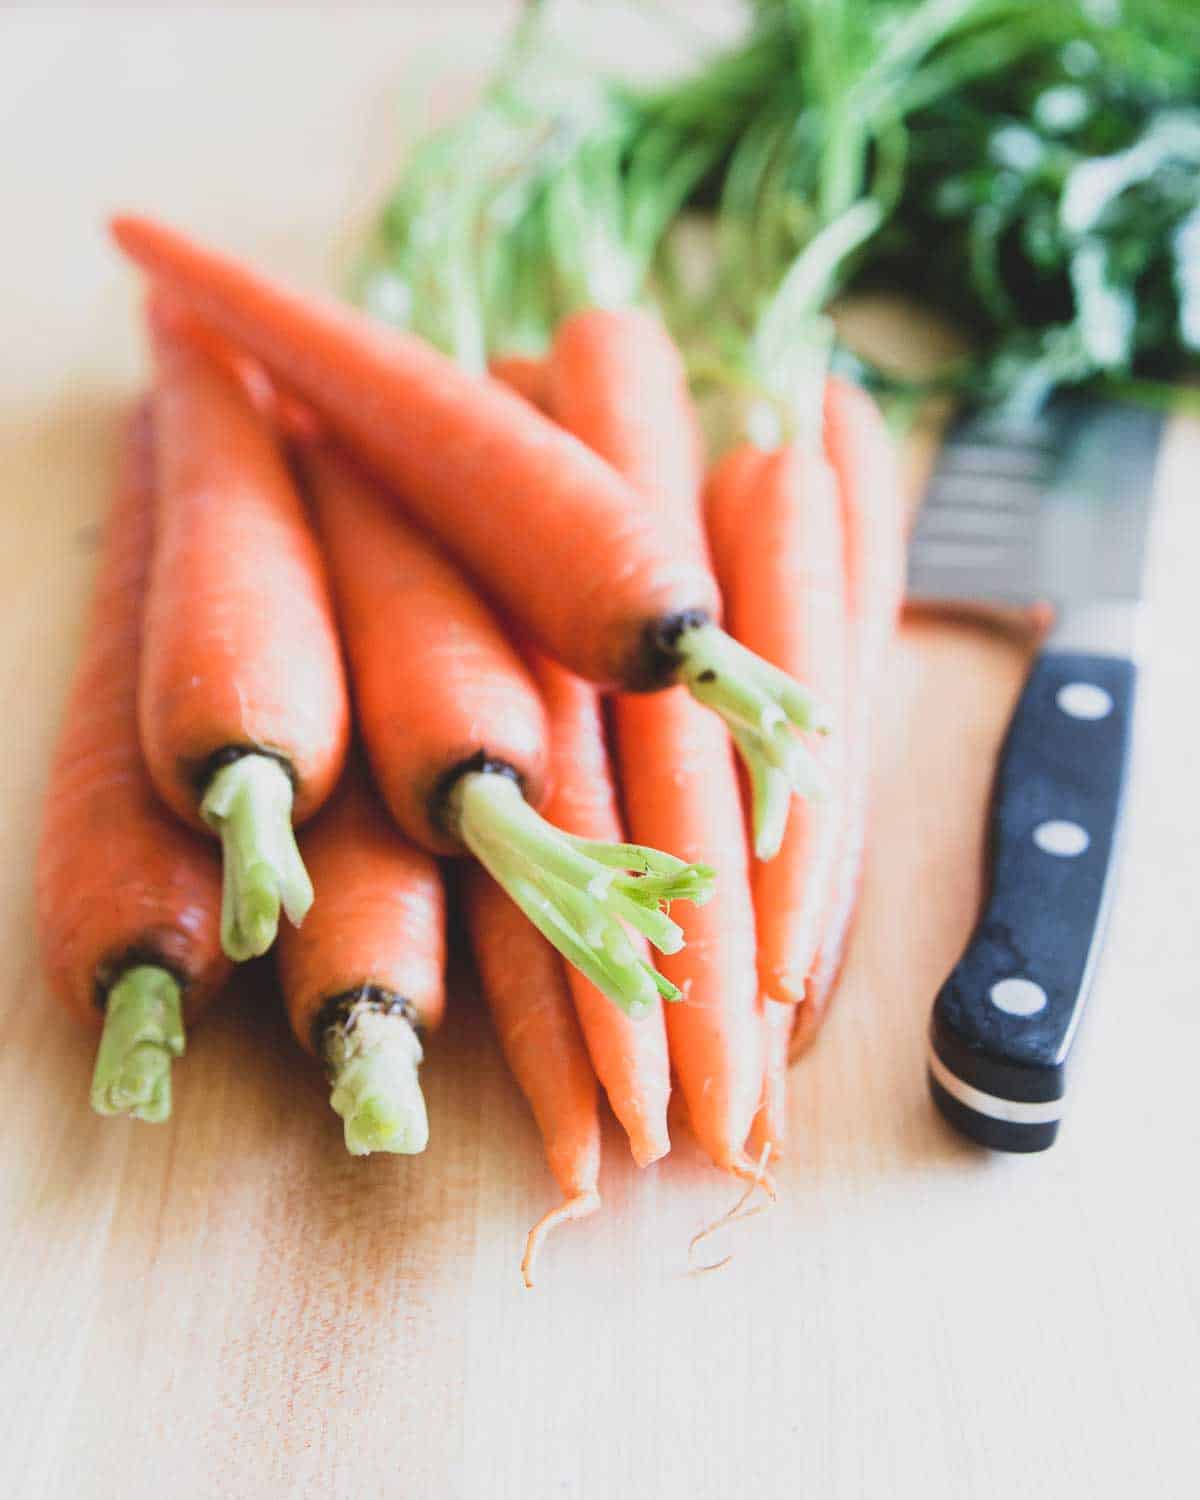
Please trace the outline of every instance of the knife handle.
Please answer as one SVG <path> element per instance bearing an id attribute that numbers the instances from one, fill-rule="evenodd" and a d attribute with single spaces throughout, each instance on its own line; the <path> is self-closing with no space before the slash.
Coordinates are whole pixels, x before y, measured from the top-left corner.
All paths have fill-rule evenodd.
<path id="1" fill-rule="evenodd" d="M 929 1081 L 935 1102 L 951 1124 L 967 1136 L 992 1149 L 1021 1152 L 1043 1150 L 1055 1140 L 1063 1107 L 1064 1066 L 1087 994 L 1104 927 L 1110 871 L 1125 778 L 1136 678 L 1133 662 L 1115 657 L 1046 650 L 1037 658 L 1021 695 L 1001 753 L 993 794 L 989 849 L 990 882 L 985 907 L 970 943 L 936 998 L 930 1034 Z"/>

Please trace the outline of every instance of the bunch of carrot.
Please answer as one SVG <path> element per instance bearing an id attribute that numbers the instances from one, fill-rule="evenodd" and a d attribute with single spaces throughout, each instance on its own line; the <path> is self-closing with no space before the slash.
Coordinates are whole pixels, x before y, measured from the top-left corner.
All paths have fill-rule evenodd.
<path id="1" fill-rule="evenodd" d="M 886 433 L 864 393 L 830 379 L 820 420 L 735 445 L 708 474 L 683 358 L 660 318 L 636 306 L 636 274 L 615 299 L 581 294 L 535 357 L 490 338 L 491 374 L 342 306 L 310 299 L 149 219 L 118 218 L 115 240 L 147 274 L 154 386 L 128 429 L 85 648 L 52 770 L 37 876 L 41 940 L 54 990 L 101 1031 L 92 1095 L 97 1110 L 161 1121 L 170 1111 L 171 1063 L 231 965 L 273 949 L 295 1037 L 325 1066 L 350 1151 L 420 1152 L 429 1134 L 417 1069 L 444 1007 L 445 902 L 439 859 L 471 856 L 461 890 L 481 983 L 507 1059 L 535 1114 L 564 1201 L 529 1232 L 526 1280 L 547 1229 L 599 1206 L 600 1084 L 641 1166 L 668 1152 L 668 1100 L 677 1082 L 694 1136 L 717 1166 L 772 1190 L 764 1162 L 783 1145 L 787 1049 L 812 1040 L 836 980 L 854 908 L 864 842 L 870 706 L 901 586 L 900 511 Z"/>

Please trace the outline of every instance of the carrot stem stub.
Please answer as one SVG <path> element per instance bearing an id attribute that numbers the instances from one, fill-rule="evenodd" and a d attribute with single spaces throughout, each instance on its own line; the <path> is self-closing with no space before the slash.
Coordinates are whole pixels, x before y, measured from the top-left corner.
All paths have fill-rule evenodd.
<path id="1" fill-rule="evenodd" d="M 683 932 L 665 910 L 675 898 L 702 904 L 712 894 L 713 870 L 644 846 L 584 839 L 567 834 L 544 820 L 526 801 L 516 781 L 504 771 L 468 771 L 457 780 L 450 797 L 451 809 L 460 839 L 552 945 L 614 1003 L 634 1018 L 648 1014 L 656 998 L 680 999 L 680 992 L 640 955 L 628 937 L 624 923 L 643 934 L 660 952 L 675 953 L 683 946 Z"/>
<path id="2" fill-rule="evenodd" d="M 180 986 L 172 975 L 156 965 L 139 965 L 128 970 L 109 990 L 105 1007 L 105 1018 L 91 1085 L 91 1105 L 99 1115 L 127 1115 L 157 1124 L 171 1116 L 171 1062 L 185 1051 Z"/>
<path id="3" fill-rule="evenodd" d="M 275 940 L 281 907 L 294 926 L 301 924 L 313 901 L 313 887 L 298 850 L 292 825 L 293 786 L 284 767 L 271 756 L 248 752 L 214 773 L 200 807 L 202 819 L 221 837 L 223 861 L 221 935 L 223 950 L 232 960 L 241 962 L 265 953 Z"/>
<path id="4" fill-rule="evenodd" d="M 676 676 L 702 705 L 718 713 L 728 726 L 737 749 L 747 767 L 751 787 L 755 852 L 760 860 L 770 859 L 778 852 L 787 823 L 791 791 L 813 800 L 823 795 L 824 783 L 819 764 L 795 732 L 828 733 L 832 726 L 826 709 L 799 682 L 745 648 L 710 621 L 686 625 L 672 646 L 678 662 Z"/>
<path id="5" fill-rule="evenodd" d="M 418 1154 L 425 1150 L 429 1136 L 428 1115 L 417 1072 L 424 1056 L 421 1042 L 403 1008 L 366 997 L 352 1005 L 326 1032 L 321 1047 L 331 1075 L 331 1105 L 344 1121 L 344 1141 L 351 1155 L 366 1155 L 375 1152 Z"/>

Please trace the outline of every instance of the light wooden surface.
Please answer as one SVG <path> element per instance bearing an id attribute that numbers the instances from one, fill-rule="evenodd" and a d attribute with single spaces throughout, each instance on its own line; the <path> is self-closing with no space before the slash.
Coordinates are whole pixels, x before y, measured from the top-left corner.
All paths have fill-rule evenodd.
<path id="1" fill-rule="evenodd" d="M 434 1142 L 423 1160 L 349 1160 L 317 1079 L 288 1038 L 264 976 L 250 974 L 191 1041 L 168 1128 L 99 1121 L 86 1108 L 91 1043 L 43 994 L 31 938 L 30 869 L 44 767 L 73 651 L 112 459 L 113 417 L 137 379 L 132 280 L 102 240 L 101 212 L 118 204 L 155 209 L 315 283 L 335 276 L 349 232 L 388 180 L 401 134 L 464 86 L 508 16 L 449 3 L 419 22 L 412 7 L 331 12 L 6 11 L 0 19 L 0 246 L 0 562 L 2 749 L 0 904 L 0 1494 L 18 1500 L 252 1496 L 585 1497 L 1039 1497 L 1193 1494 L 1197 1467 L 1197 1116 L 1200 828 L 1195 657 L 1200 437 L 1177 428 L 1164 473 L 1151 567 L 1157 616 L 1144 690 L 1121 894 L 1060 1144 L 1039 1159 L 990 1158 L 957 1141 L 930 1111 L 921 1066 L 927 1005 L 972 921 L 989 766 L 1022 669 L 1017 647 L 969 628 L 909 624 L 894 655 L 880 749 L 873 859 L 853 958 L 826 1036 L 790 1084 L 796 1146 L 780 1174 L 782 1202 L 732 1237 L 733 1263 L 709 1277 L 685 1275 L 688 1236 L 729 1202 L 732 1190 L 681 1140 L 672 1159 L 638 1176 L 610 1134 L 603 1181 L 607 1214 L 553 1242 L 536 1292 L 522 1291 L 517 1270 L 523 1231 L 554 1197 L 534 1130 L 465 983 L 426 1069 Z"/>

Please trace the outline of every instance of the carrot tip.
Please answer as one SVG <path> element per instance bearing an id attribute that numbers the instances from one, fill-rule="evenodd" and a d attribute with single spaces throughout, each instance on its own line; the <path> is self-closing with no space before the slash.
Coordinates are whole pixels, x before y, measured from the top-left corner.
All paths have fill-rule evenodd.
<path id="1" fill-rule="evenodd" d="M 281 762 L 266 754 L 248 753 L 221 768 L 211 779 L 200 808 L 202 819 L 221 837 L 223 861 L 222 946 L 228 957 L 238 963 L 265 953 L 275 940 L 281 907 L 294 926 L 301 923 L 313 901 L 313 889 L 297 847 L 291 821 L 294 788 Z"/>
<path id="2" fill-rule="evenodd" d="M 795 732 L 828 732 L 831 726 L 827 711 L 791 677 L 750 651 L 713 624 L 707 623 L 684 630 L 677 643 L 680 676 L 695 698 L 724 718 L 749 774 L 752 795 L 755 854 L 761 861 L 774 857 L 782 843 L 792 793 L 818 801 L 824 794 L 824 779 L 817 761 Z"/>
<path id="3" fill-rule="evenodd" d="M 155 1123 L 167 1120 L 171 1112 L 171 1062 L 185 1051 L 185 1041 L 179 985 L 167 971 L 152 965 L 140 965 L 127 971 L 110 990 L 105 1004 L 105 1020 L 94 1069 L 90 1095 L 93 1110 L 104 1116 L 125 1115 Z"/>
<path id="4" fill-rule="evenodd" d="M 427 1111 L 417 1072 L 424 1055 L 421 1044 L 409 1021 L 400 1014 L 386 1012 L 365 1001 L 329 1033 L 324 1050 L 332 1071 L 331 1106 L 343 1118 L 346 1149 L 354 1156 L 375 1153 L 418 1154 L 426 1148 L 429 1136 Z"/>
<path id="5" fill-rule="evenodd" d="M 645 1135 L 636 1142 L 631 1139 L 630 1144 L 631 1154 L 635 1164 L 640 1169 L 644 1169 L 670 1154 L 671 1144 L 665 1127 L 658 1135 Z"/>
<path id="6" fill-rule="evenodd" d="M 531 1289 L 534 1284 L 534 1270 L 545 1240 L 554 1229 L 565 1222 L 582 1219 L 596 1212 L 601 1204 L 600 1194 L 595 1190 L 589 1190 L 575 1195 L 545 1215 L 528 1232 L 524 1254 L 521 1265 L 521 1272 L 526 1288 Z"/>
<path id="7" fill-rule="evenodd" d="M 461 840 L 549 942 L 622 1010 L 634 1017 L 648 1015 L 660 996 L 673 1000 L 679 993 L 634 949 L 624 924 L 643 934 L 660 952 L 675 953 L 683 946 L 683 931 L 662 908 L 674 899 L 705 900 L 711 889 L 713 871 L 643 846 L 579 839 L 549 824 L 527 804 L 519 787 L 509 777 L 485 771 L 462 776 L 455 790 L 454 803 Z"/>

